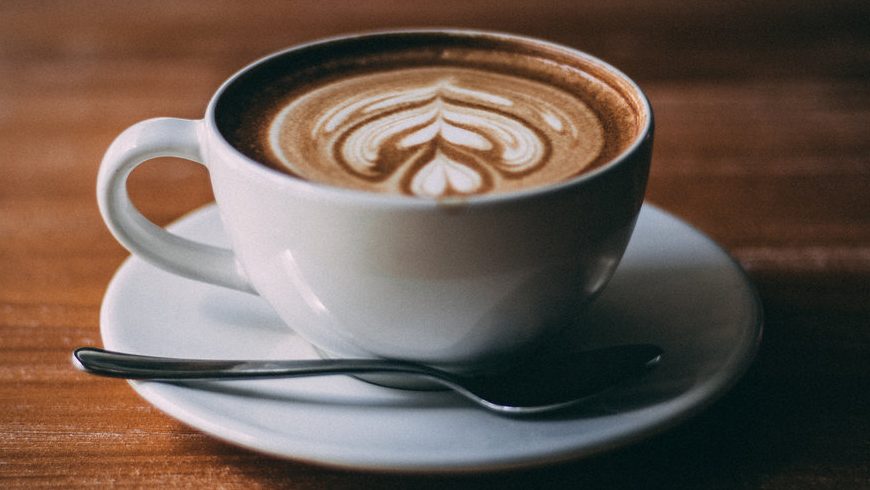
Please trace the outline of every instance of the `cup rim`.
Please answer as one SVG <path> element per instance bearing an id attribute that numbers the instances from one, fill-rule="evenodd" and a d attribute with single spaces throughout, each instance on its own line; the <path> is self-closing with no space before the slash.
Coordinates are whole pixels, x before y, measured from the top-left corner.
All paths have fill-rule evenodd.
<path id="1" fill-rule="evenodd" d="M 321 198 L 363 204 L 372 204 L 393 207 L 434 208 L 494 205 L 541 197 L 581 186 L 624 165 L 652 133 L 654 126 L 653 110 L 646 95 L 636 82 L 616 67 L 590 54 L 568 46 L 534 37 L 498 31 L 454 28 L 400 28 L 349 33 L 321 38 L 292 46 L 266 55 L 244 66 L 224 81 L 211 98 L 207 107 L 204 120 L 205 126 L 224 151 L 228 151 L 234 156 L 232 160 L 244 162 L 245 171 L 250 172 L 300 193 Z M 261 64 L 290 53 L 329 43 L 399 34 L 427 34 L 469 37 L 483 37 L 510 42 L 530 43 L 557 50 L 601 67 L 608 73 L 620 79 L 636 94 L 641 111 L 645 116 L 645 122 L 631 142 L 616 156 L 596 168 L 563 181 L 508 192 L 434 199 L 345 188 L 294 177 L 261 163 L 239 151 L 229 142 L 218 128 L 215 115 L 218 102 L 230 86 L 243 75 Z"/>

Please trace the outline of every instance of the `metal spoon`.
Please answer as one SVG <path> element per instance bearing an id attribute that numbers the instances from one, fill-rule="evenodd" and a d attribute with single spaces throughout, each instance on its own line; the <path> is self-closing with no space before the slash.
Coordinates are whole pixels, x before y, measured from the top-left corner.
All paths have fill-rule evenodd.
<path id="1" fill-rule="evenodd" d="M 479 405 L 494 412 L 516 415 L 534 414 L 564 409 L 590 396 L 643 373 L 660 362 L 662 350 L 655 345 L 635 344 L 602 348 L 553 357 L 537 358 L 515 363 L 506 370 L 483 375 L 460 375 L 422 365 L 402 361 L 365 359 L 277 360 L 213 360 L 165 358 L 115 352 L 89 347 L 78 348 L 73 352 L 72 361 L 78 369 L 92 374 L 120 378 L 165 381 L 223 379 L 241 379 L 331 375 L 400 374 L 420 377 L 435 381 L 453 390 Z"/>

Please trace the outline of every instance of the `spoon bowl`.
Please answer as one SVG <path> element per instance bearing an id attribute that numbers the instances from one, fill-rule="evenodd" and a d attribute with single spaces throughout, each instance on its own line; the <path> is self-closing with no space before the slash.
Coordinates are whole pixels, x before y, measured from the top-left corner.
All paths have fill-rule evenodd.
<path id="1" fill-rule="evenodd" d="M 360 375 L 375 374 L 406 375 L 433 381 L 460 394 L 483 408 L 502 414 L 523 415 L 550 412 L 570 407 L 593 395 L 640 375 L 659 363 L 663 352 L 659 347 L 647 344 L 629 344 L 572 353 L 556 357 L 539 358 L 516 362 L 502 371 L 477 375 L 456 374 L 424 365 L 395 360 L 371 359 L 261 360 L 216 360 L 167 358 L 117 352 L 91 347 L 80 347 L 73 352 L 72 362 L 78 369 L 91 374 L 118 378 L 163 381 L 273 378 L 330 375 Z"/>

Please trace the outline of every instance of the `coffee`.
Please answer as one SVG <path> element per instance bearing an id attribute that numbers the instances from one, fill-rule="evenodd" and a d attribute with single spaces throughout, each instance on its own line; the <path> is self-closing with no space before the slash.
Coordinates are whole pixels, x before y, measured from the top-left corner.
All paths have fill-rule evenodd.
<path id="1" fill-rule="evenodd" d="M 630 145 L 644 124 L 638 102 L 622 80 L 597 65 L 541 43 L 499 42 L 492 39 L 456 38 L 446 35 L 402 34 L 359 46 L 346 42 L 291 53 L 261 67 L 229 87 L 217 114 L 219 128 L 232 145 L 258 162 L 298 178 L 351 189 L 437 199 L 513 191 L 565 181 L 612 160 Z"/>
<path id="2" fill-rule="evenodd" d="M 120 134 L 105 153 L 96 184 L 101 214 L 118 240 L 142 259 L 177 275 L 262 296 L 275 312 L 324 356 L 344 358 L 392 358 L 433 365 L 458 372 L 495 370 L 554 339 L 562 328 L 578 328 L 582 310 L 607 284 L 628 244 L 643 201 L 653 145 L 652 111 L 639 87 L 613 68 L 575 50 L 513 35 L 462 30 L 413 31 L 352 35 L 296 47 L 260 60 L 233 75 L 210 100 L 203 120 L 157 118 L 141 121 Z M 142 163 L 165 156 L 186 158 L 206 165 L 221 220 L 232 248 L 221 248 L 186 238 L 147 221 L 124 193 L 129 175 Z"/>

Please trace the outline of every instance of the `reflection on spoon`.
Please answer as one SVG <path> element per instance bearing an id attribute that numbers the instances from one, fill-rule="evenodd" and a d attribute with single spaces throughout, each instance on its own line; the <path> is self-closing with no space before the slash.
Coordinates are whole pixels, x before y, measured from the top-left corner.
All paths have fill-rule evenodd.
<path id="1" fill-rule="evenodd" d="M 630 344 L 578 352 L 558 357 L 537 358 L 514 363 L 503 371 L 479 375 L 460 375 L 422 365 L 400 361 L 372 359 L 275 360 L 216 360 L 167 358 L 121 353 L 86 346 L 73 351 L 72 362 L 78 369 L 93 374 L 118 378 L 166 381 L 218 379 L 248 379 L 350 374 L 355 375 L 376 374 L 405 375 L 432 380 L 459 393 L 482 407 L 498 413 L 514 415 L 538 414 L 567 408 L 590 396 L 641 374 L 659 363 L 663 351 L 657 346 L 646 344 Z"/>

